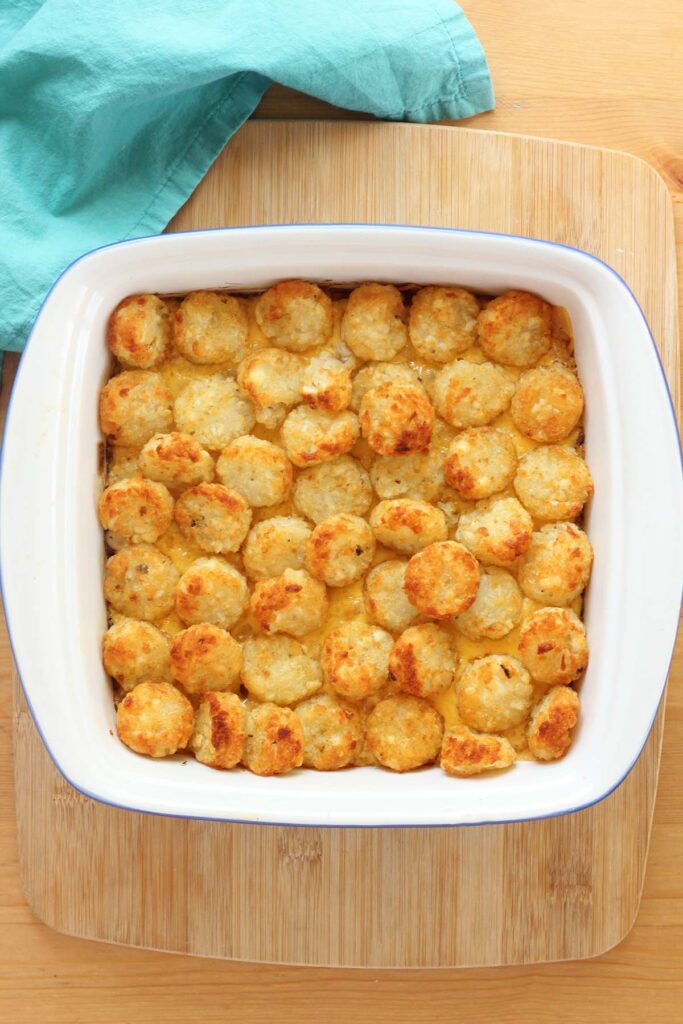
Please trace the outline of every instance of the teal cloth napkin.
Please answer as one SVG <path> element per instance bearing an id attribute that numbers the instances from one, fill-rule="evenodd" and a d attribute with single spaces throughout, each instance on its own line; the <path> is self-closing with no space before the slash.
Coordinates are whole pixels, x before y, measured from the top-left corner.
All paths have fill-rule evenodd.
<path id="1" fill-rule="evenodd" d="M 20 350 L 50 284 L 73 259 L 102 244 L 161 231 L 194 189 L 228 139 L 249 116 L 272 81 L 281 83 L 340 106 L 386 118 L 419 121 L 464 118 L 493 107 L 493 92 L 485 55 L 461 9 L 449 0 L 192 0 L 178 5 L 159 0 L 17 0 L 0 8 L 0 349 Z"/>

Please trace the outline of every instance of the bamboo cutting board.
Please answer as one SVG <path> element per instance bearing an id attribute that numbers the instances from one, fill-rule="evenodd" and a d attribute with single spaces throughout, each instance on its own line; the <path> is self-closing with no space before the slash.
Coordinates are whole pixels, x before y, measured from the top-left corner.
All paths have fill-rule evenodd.
<path id="1" fill-rule="evenodd" d="M 664 716 L 662 708 L 641 758 L 623 785 L 597 807 L 562 818 L 516 825 L 433 829 L 335 830 L 194 822 L 134 814 L 105 807 L 81 796 L 61 778 L 46 754 L 15 681 L 16 778 L 20 860 L 25 893 L 34 912 L 51 927 L 76 936 L 196 955 L 297 964 L 378 967 L 442 967 L 511 964 L 595 956 L 619 942 L 629 931 L 638 909 L 652 818 Z M 439 225 L 525 234 L 580 246 L 608 261 L 632 285 L 653 330 L 673 389 L 678 381 L 675 264 L 671 203 L 664 183 L 648 165 L 625 154 L 536 139 L 459 129 L 371 123 L 250 122 L 242 129 L 170 226 L 170 231 L 241 224 L 346 221 Z"/>

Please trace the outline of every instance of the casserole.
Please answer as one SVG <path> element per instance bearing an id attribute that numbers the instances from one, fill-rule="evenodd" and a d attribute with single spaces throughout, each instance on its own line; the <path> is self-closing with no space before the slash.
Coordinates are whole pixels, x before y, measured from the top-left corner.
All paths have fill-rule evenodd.
<path id="1" fill-rule="evenodd" d="M 573 811 L 605 797 L 628 774 L 646 739 L 664 688 L 678 616 L 683 545 L 680 534 L 681 472 L 674 418 L 657 352 L 637 303 L 621 279 L 604 264 L 579 250 L 517 237 L 424 228 L 322 225 L 219 230 L 142 239 L 100 249 L 74 263 L 57 282 L 41 310 L 21 365 L 11 402 L 3 460 L 0 547 L 7 618 L 18 668 L 36 723 L 56 764 L 71 784 L 87 795 L 125 808 L 192 817 L 318 825 L 438 825 L 519 820 Z M 208 774 L 188 758 L 154 763 L 131 754 L 116 740 L 109 682 L 100 664 L 100 641 L 107 624 L 102 592 L 103 558 L 96 506 L 101 488 L 96 397 L 108 374 L 109 362 L 103 339 L 109 312 L 123 296 L 138 291 L 172 293 L 204 288 L 250 289 L 290 276 L 345 283 L 369 279 L 399 283 L 454 283 L 493 295 L 515 287 L 532 291 L 567 309 L 573 324 L 578 368 L 586 395 L 586 452 L 597 490 L 585 523 L 597 557 L 584 613 L 592 657 L 581 690 L 583 713 L 572 748 L 562 761 L 548 765 L 518 764 L 516 771 L 474 781 L 446 778 L 434 767 L 400 777 L 366 768 L 327 776 L 307 771 L 272 780 L 242 772 Z"/>

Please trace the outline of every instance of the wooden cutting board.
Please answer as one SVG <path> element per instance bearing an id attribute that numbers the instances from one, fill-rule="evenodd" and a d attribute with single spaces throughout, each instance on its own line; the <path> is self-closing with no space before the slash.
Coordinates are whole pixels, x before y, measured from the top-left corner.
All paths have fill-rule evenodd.
<path id="1" fill-rule="evenodd" d="M 631 928 L 638 909 L 649 840 L 664 720 L 662 708 L 639 762 L 621 787 L 593 809 L 547 821 L 501 826 L 422 829 L 345 830 L 221 824 L 159 818 L 115 810 L 82 797 L 61 778 L 43 748 L 17 683 L 15 687 L 16 788 L 21 868 L 25 894 L 36 915 L 56 929 L 80 937 L 197 955 L 296 964 L 376 967 L 440 967 L 511 964 L 595 956 L 619 942 Z M 243 224 L 344 221 L 437 225 L 518 233 L 577 245 L 607 260 L 630 283 L 652 327 L 673 389 L 678 382 L 675 259 L 671 202 L 664 183 L 646 163 L 625 154 L 543 140 L 460 129 L 373 123 L 249 122 L 236 136 L 168 230 L 181 230 Z"/>

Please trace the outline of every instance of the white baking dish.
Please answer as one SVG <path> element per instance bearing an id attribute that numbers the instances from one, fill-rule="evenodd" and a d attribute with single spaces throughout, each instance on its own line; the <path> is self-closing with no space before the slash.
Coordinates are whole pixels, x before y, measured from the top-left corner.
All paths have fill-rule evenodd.
<path id="1" fill-rule="evenodd" d="M 678 618 L 683 560 L 680 452 L 670 398 L 653 340 L 633 295 L 612 269 L 584 252 L 545 242 L 493 234 L 405 227 L 319 225 L 232 229 L 146 238 L 100 249 L 76 261 L 56 283 L 42 308 L 22 361 L 11 402 L 3 457 L 0 543 L 5 605 L 16 662 L 36 724 L 57 767 L 77 790 L 112 805 L 161 814 L 256 822 L 327 825 L 434 825 L 511 821 L 565 813 L 601 800 L 625 778 L 645 743 L 665 685 Z M 451 779 L 434 767 L 402 776 L 370 767 L 326 774 L 306 770 L 267 780 L 240 770 L 224 773 L 209 770 L 188 756 L 156 762 L 133 754 L 117 740 L 110 683 L 101 666 L 100 645 L 106 622 L 102 593 L 103 545 L 95 508 L 99 493 L 97 397 L 110 369 L 103 333 L 109 312 L 123 296 L 136 291 L 182 292 L 202 287 L 251 287 L 294 276 L 318 280 L 456 283 L 493 294 L 514 287 L 532 290 L 567 308 L 574 324 L 578 365 L 587 400 L 586 451 L 597 489 L 586 524 L 595 549 L 595 566 L 585 609 L 592 659 L 581 691 L 583 716 L 567 758 L 555 764 L 520 763 L 507 772 L 471 779 Z"/>

